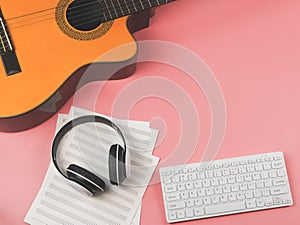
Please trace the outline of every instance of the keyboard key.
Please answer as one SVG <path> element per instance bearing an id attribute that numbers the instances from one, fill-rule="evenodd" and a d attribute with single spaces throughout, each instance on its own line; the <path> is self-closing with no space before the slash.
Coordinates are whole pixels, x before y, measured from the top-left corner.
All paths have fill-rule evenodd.
<path id="1" fill-rule="evenodd" d="M 217 178 L 213 178 L 211 181 L 211 185 L 214 186 L 220 185 L 219 184 L 219 180 Z"/>
<path id="2" fill-rule="evenodd" d="M 263 163 L 263 166 L 264 170 L 270 170 L 271 168 L 271 163 L 270 162 L 267 162 Z"/>
<path id="3" fill-rule="evenodd" d="M 195 207 L 194 210 L 195 216 L 203 216 L 204 214 L 204 208 L 202 207 Z"/>
<path id="4" fill-rule="evenodd" d="M 289 199 L 284 199 L 282 200 L 283 204 L 290 204 L 291 202 L 291 200 Z"/>
<path id="5" fill-rule="evenodd" d="M 206 195 L 205 190 L 206 189 L 200 189 L 196 192 L 198 192 L 198 196 L 201 197 Z"/>
<path id="6" fill-rule="evenodd" d="M 228 195 L 226 194 L 222 194 L 220 197 L 220 201 L 223 202 L 227 202 L 228 200 Z"/>
<path id="7" fill-rule="evenodd" d="M 242 200 L 245 199 L 245 196 L 243 192 L 238 192 L 237 194 L 237 198 L 238 200 Z"/>
<path id="8" fill-rule="evenodd" d="M 245 165 L 244 165 L 240 167 L 239 168 L 239 173 L 246 173 L 247 171 L 247 169 Z"/>
<path id="9" fill-rule="evenodd" d="M 240 163 L 240 165 L 244 165 L 247 164 L 247 160 L 241 160 Z"/>
<path id="10" fill-rule="evenodd" d="M 197 179 L 197 175 L 196 172 L 193 172 L 188 175 L 190 176 L 188 176 L 190 181 L 193 181 Z"/>
<path id="11" fill-rule="evenodd" d="M 261 199 L 257 199 L 256 201 L 257 207 L 264 207 L 264 203 L 263 199 L 259 198 Z"/>
<path id="12" fill-rule="evenodd" d="M 211 204 L 211 198 L 209 197 L 205 197 L 203 198 L 203 202 L 206 206 L 207 205 Z"/>
<path id="13" fill-rule="evenodd" d="M 177 217 L 180 219 L 185 217 L 185 211 L 183 210 L 178 210 L 177 213 Z"/>
<path id="14" fill-rule="evenodd" d="M 210 185 L 210 180 L 204 180 L 203 183 L 203 187 L 209 187 Z"/>
<path id="15" fill-rule="evenodd" d="M 220 180 L 219 180 L 221 185 L 227 184 L 227 178 L 223 177 L 221 177 Z"/>
<path id="16" fill-rule="evenodd" d="M 193 182 L 187 182 L 186 185 L 186 189 L 190 190 L 194 188 Z"/>
<path id="17" fill-rule="evenodd" d="M 185 190 L 185 184 L 183 183 L 178 183 L 177 187 L 179 191 L 181 191 Z"/>
<path id="18" fill-rule="evenodd" d="M 250 159 L 249 158 L 248 163 L 253 164 L 257 163 L 256 162 L 256 159 Z"/>
<path id="19" fill-rule="evenodd" d="M 184 191 L 182 192 L 181 193 L 181 198 L 183 199 L 187 199 L 188 197 L 188 191 Z"/>
<path id="20" fill-rule="evenodd" d="M 194 187 L 197 189 L 201 188 L 202 186 L 202 182 L 198 180 L 197 179 L 194 183 Z"/>
<path id="21" fill-rule="evenodd" d="M 278 179 L 273 179 L 273 185 L 276 186 L 285 185 L 286 183 L 286 179 L 282 178 L 276 178 Z"/>
<path id="22" fill-rule="evenodd" d="M 252 174 L 245 174 L 244 177 L 245 181 L 248 181 L 246 182 L 252 181 Z"/>
<path id="23" fill-rule="evenodd" d="M 205 176 L 203 171 L 199 171 L 201 172 L 197 172 L 197 178 L 200 179 L 205 179 Z"/>
<path id="24" fill-rule="evenodd" d="M 256 186 L 255 182 L 249 182 L 248 185 L 248 189 L 252 190 L 256 188 Z"/>
<path id="25" fill-rule="evenodd" d="M 255 168 L 253 164 L 249 164 L 248 166 L 247 164 L 247 172 L 251 173 L 255 171 Z"/>
<path id="26" fill-rule="evenodd" d="M 235 175 L 238 174 L 239 170 L 238 172 L 238 167 L 233 167 L 229 169 L 231 170 L 230 171 L 231 175 Z"/>
<path id="27" fill-rule="evenodd" d="M 239 173 L 236 177 L 236 182 L 237 182 L 239 183 L 244 182 L 244 176 L 240 174 Z"/>
<path id="28" fill-rule="evenodd" d="M 178 200 L 180 199 L 180 195 L 177 191 L 177 193 L 171 193 L 166 195 L 167 201 L 171 201 Z"/>
<path id="29" fill-rule="evenodd" d="M 231 190 L 232 192 L 236 192 L 239 191 L 239 185 L 237 184 L 232 184 L 231 186 Z"/>
<path id="30" fill-rule="evenodd" d="M 202 198 L 196 198 L 195 201 L 195 205 L 199 206 L 203 205 L 203 203 Z"/>
<path id="31" fill-rule="evenodd" d="M 169 220 L 174 220 L 178 217 L 176 215 L 176 211 L 169 211 L 169 215 L 168 213 L 169 217 L 168 216 Z"/>
<path id="32" fill-rule="evenodd" d="M 256 203 L 255 199 L 250 199 L 252 200 L 246 200 L 246 207 L 251 209 L 256 207 Z"/>
<path id="33" fill-rule="evenodd" d="M 169 184 L 165 186 L 165 191 L 168 192 L 174 192 L 178 189 L 176 187 L 178 186 L 175 184 Z"/>
<path id="34" fill-rule="evenodd" d="M 222 174 L 223 176 L 227 176 L 230 175 L 230 172 L 228 168 L 223 168 L 222 170 L 221 168 Z"/>
<path id="35" fill-rule="evenodd" d="M 230 164 L 229 162 L 225 162 L 224 164 L 223 162 L 223 167 L 227 168 L 228 166 L 229 168 Z"/>
<path id="36" fill-rule="evenodd" d="M 186 203 L 187 205 L 187 207 L 193 207 L 194 205 L 194 199 L 188 199 Z"/>
<path id="37" fill-rule="evenodd" d="M 272 162 L 272 168 L 274 169 L 283 168 L 284 167 L 283 162 L 279 161 L 275 161 L 277 162 Z"/>
<path id="38" fill-rule="evenodd" d="M 186 212 L 185 212 L 187 217 L 193 217 L 194 215 L 194 210 L 192 209 L 187 209 Z"/>
<path id="39" fill-rule="evenodd" d="M 226 185 L 224 186 L 223 187 L 223 192 L 225 193 L 229 193 L 230 191 L 230 185 Z"/>
<path id="40" fill-rule="evenodd" d="M 272 185 L 272 180 L 268 179 L 269 180 L 265 180 L 265 187 L 271 187 Z"/>
<path id="41" fill-rule="evenodd" d="M 190 198 L 196 198 L 197 196 L 197 191 L 196 190 L 193 190 L 189 191 L 189 194 Z"/>
<path id="42" fill-rule="evenodd" d="M 255 172 L 254 174 L 253 172 L 253 180 L 259 180 L 260 178 L 260 173 L 259 172 Z"/>
<path id="43" fill-rule="evenodd" d="M 280 199 L 276 199 L 275 201 L 274 199 L 274 204 L 276 205 L 280 205 L 281 204 L 281 200 Z"/>
<path id="44" fill-rule="evenodd" d="M 260 157 L 261 158 L 257 158 L 257 162 L 259 163 L 264 162 L 264 158 Z"/>
<path id="45" fill-rule="evenodd" d="M 289 189 L 285 186 L 280 186 L 282 187 L 274 187 L 270 189 L 271 195 L 276 195 L 289 193 Z"/>
<path id="46" fill-rule="evenodd" d="M 233 166 L 237 166 L 238 164 L 238 162 L 234 161 L 230 164 Z"/>
<path id="47" fill-rule="evenodd" d="M 253 192 L 251 191 L 246 191 L 245 194 L 246 199 L 250 199 L 253 198 Z"/>
<path id="48" fill-rule="evenodd" d="M 220 168 L 220 164 L 215 164 L 214 167 L 216 169 Z"/>
<path id="49" fill-rule="evenodd" d="M 271 178 L 275 178 L 276 176 L 277 175 L 275 170 L 270 170 L 269 173 L 269 177 Z"/>
<path id="50" fill-rule="evenodd" d="M 205 210 L 206 214 L 215 214 L 227 212 L 236 211 L 245 209 L 245 205 L 244 202 L 233 202 L 235 203 L 230 203 L 218 205 L 210 206 L 205 207 Z"/>
<path id="51" fill-rule="evenodd" d="M 215 177 L 219 177 L 222 176 L 221 170 L 219 169 L 215 169 L 213 172 Z"/>
<path id="52" fill-rule="evenodd" d="M 280 177 L 285 176 L 285 172 L 284 169 L 280 169 L 277 171 L 277 175 Z"/>
<path id="53" fill-rule="evenodd" d="M 262 180 L 260 180 L 256 182 L 256 187 L 259 188 L 263 188 L 264 186 L 264 181 Z"/>
<path id="54" fill-rule="evenodd" d="M 219 187 L 215 187 L 214 190 L 215 194 L 222 194 L 222 189 L 219 185 Z"/>
<path id="55" fill-rule="evenodd" d="M 228 196 L 229 201 L 233 201 L 237 200 L 237 194 L 235 193 L 230 193 Z"/>
<path id="56" fill-rule="evenodd" d="M 268 161 L 272 161 L 273 159 L 273 157 L 271 156 L 266 156 L 265 160 Z"/>
<path id="57" fill-rule="evenodd" d="M 235 183 L 236 181 L 235 176 L 229 176 L 228 179 L 228 183 L 231 184 Z"/>
<path id="58" fill-rule="evenodd" d="M 265 196 L 269 196 L 270 194 L 270 190 L 268 189 L 263 189 L 262 191 L 262 195 Z"/>
<path id="59" fill-rule="evenodd" d="M 167 178 L 165 178 L 163 182 L 165 183 L 163 184 L 171 184 L 172 183 L 171 179 Z"/>
<path id="60" fill-rule="evenodd" d="M 243 183 L 239 185 L 240 190 L 243 191 L 248 189 L 248 187 L 247 183 Z"/>
<path id="61" fill-rule="evenodd" d="M 169 176 L 170 175 L 170 171 L 166 170 L 164 170 L 163 172 L 162 170 L 162 175 L 165 176 Z"/>
<path id="62" fill-rule="evenodd" d="M 168 203 L 168 208 L 169 210 L 180 209 L 185 207 L 185 201 L 178 201 L 174 202 Z"/>
<path id="63" fill-rule="evenodd" d="M 188 169 L 187 168 L 183 168 L 182 171 L 183 173 L 187 173 L 188 171 Z"/>
<path id="64" fill-rule="evenodd" d="M 261 171 L 261 177 L 262 179 L 266 179 L 269 178 L 268 173 L 267 171 L 263 171 L 262 173 Z"/>
<path id="65" fill-rule="evenodd" d="M 213 175 L 213 171 L 212 170 L 208 170 L 206 171 L 205 172 L 205 177 L 207 178 L 211 178 L 215 175 Z"/>
<path id="66" fill-rule="evenodd" d="M 206 190 L 206 195 L 208 195 L 209 196 L 214 194 L 214 191 L 212 187 L 208 188 Z"/>
<path id="67" fill-rule="evenodd" d="M 262 195 L 261 190 L 257 189 L 259 190 L 254 190 L 254 192 L 253 193 L 255 198 L 261 197 Z"/>
<path id="68" fill-rule="evenodd" d="M 255 164 L 255 169 L 256 171 L 260 171 L 263 170 L 262 164 Z"/>
<path id="69" fill-rule="evenodd" d="M 213 196 L 211 198 L 212 203 L 215 204 L 220 202 L 220 197 L 217 195 Z"/>
<path id="70" fill-rule="evenodd" d="M 265 207 L 266 206 L 272 206 L 273 205 L 273 201 L 272 197 L 267 197 L 269 198 L 264 198 Z"/>
<path id="71" fill-rule="evenodd" d="M 188 174 L 181 174 L 180 176 L 180 180 L 184 182 L 187 181 L 188 181 Z"/>

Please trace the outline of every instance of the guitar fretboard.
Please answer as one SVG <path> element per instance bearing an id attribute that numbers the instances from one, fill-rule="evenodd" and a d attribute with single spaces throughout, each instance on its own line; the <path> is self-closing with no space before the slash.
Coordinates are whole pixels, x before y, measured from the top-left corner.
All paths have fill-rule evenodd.
<path id="1" fill-rule="evenodd" d="M 157 6 L 174 1 L 176 0 L 102 0 L 102 4 L 104 8 L 104 18 L 106 21 L 115 19 L 124 16 L 132 14 Z"/>

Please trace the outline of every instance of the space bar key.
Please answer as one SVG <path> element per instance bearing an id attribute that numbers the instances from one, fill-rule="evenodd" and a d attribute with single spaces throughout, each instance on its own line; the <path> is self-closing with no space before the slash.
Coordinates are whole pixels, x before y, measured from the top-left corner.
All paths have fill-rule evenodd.
<path id="1" fill-rule="evenodd" d="M 204 207 L 206 208 L 205 209 L 206 214 L 215 214 L 228 212 L 241 210 L 245 209 L 245 205 L 244 201 L 240 201 L 242 202 L 237 202 L 231 203 L 217 205 Z"/>

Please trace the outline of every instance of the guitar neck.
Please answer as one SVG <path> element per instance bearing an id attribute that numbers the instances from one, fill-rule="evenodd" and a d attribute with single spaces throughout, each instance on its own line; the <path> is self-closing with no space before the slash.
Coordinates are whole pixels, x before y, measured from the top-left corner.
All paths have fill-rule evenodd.
<path id="1" fill-rule="evenodd" d="M 164 4 L 175 1 L 176 0 L 102 0 L 104 8 L 104 13 L 103 13 L 105 21 L 113 20 L 114 19 L 125 16 L 133 14 L 150 8 Z"/>

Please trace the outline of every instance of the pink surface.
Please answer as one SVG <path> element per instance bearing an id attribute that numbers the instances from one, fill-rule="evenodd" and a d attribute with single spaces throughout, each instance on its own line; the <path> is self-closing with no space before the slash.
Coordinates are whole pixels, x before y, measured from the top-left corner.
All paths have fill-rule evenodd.
<path id="1" fill-rule="evenodd" d="M 296 0 L 237 1 L 219 0 L 181 0 L 158 8 L 150 26 L 151 27 L 136 34 L 137 40 L 165 40 L 187 47 L 202 57 L 214 72 L 223 92 L 227 109 L 227 128 L 224 141 L 217 158 L 223 158 L 281 150 L 284 152 L 294 201 L 294 205 L 290 207 L 214 218 L 189 222 L 184 224 L 257 224 L 299 224 L 299 198 L 300 178 L 297 173 L 300 169 L 298 160 L 300 143 L 300 93 L 299 89 L 300 77 L 300 25 L 300 2 Z M 25 132 L 8 134 L 0 133 L 1 152 L 0 163 L 1 186 L 0 191 L 0 224 L 23 224 L 23 219 L 36 195 L 42 182 L 50 160 L 50 148 L 57 116 L 37 127 Z M 184 73 L 162 64 L 149 63 L 140 65 L 135 75 L 127 79 L 106 84 L 97 106 L 97 112 L 110 113 L 112 102 L 121 89 L 137 79 L 156 75 L 175 82 L 187 91 L 199 112 L 201 128 L 199 143 L 189 162 L 198 162 L 201 158 L 209 138 L 210 124 L 210 111 L 204 95 L 190 81 L 186 80 Z M 140 101 L 132 108 L 130 118 L 155 121 L 161 117 L 167 129 L 162 135 L 154 154 L 162 158 L 162 161 L 171 154 L 180 137 L 180 121 L 174 107 L 159 98 L 148 98 Z M 148 188 L 143 200 L 141 224 L 166 224 L 160 183 Z M 69 110 L 72 100 L 60 112 L 65 113 Z M 162 127 L 160 123 L 152 125 Z"/>

